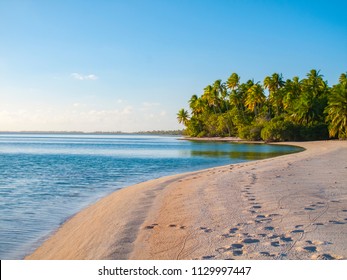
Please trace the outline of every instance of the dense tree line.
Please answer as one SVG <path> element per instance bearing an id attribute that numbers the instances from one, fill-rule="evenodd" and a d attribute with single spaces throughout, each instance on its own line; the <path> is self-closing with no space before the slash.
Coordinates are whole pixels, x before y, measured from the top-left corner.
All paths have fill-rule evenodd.
<path id="1" fill-rule="evenodd" d="M 318 70 L 311 70 L 303 80 L 298 77 L 285 80 L 281 74 L 276 73 L 266 77 L 262 83 L 251 80 L 241 84 L 239 75 L 234 73 L 224 82 L 217 80 L 211 85 L 205 87 L 201 96 L 193 95 L 189 101 L 190 112 L 184 109 L 180 110 L 177 115 L 178 121 L 185 125 L 185 134 L 193 137 L 234 136 L 249 140 L 282 141 L 313 140 L 336 138 L 347 139 L 347 80 L 346 73 L 341 74 L 338 84 L 330 87 Z"/>

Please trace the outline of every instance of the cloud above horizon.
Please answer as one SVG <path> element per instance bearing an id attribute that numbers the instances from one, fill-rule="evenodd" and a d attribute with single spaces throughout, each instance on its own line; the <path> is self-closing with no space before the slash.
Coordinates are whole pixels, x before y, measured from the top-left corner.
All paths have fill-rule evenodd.
<path id="1" fill-rule="evenodd" d="M 8 104 L 0 107 L 0 127 L 2 131 L 83 131 L 87 132 L 96 131 L 121 131 L 128 132 L 152 130 L 163 130 L 167 129 L 167 123 L 171 123 L 170 127 L 174 127 L 178 125 L 173 122 L 174 118 L 165 110 L 159 106 L 154 110 L 143 110 L 145 104 L 139 104 L 135 105 L 129 104 L 118 104 L 113 107 L 104 107 L 98 108 L 89 104 L 75 102 L 61 106 L 54 106 L 50 105 L 44 106 L 29 105 L 21 106 Z"/>
<path id="2" fill-rule="evenodd" d="M 71 77 L 77 80 L 97 80 L 100 78 L 94 74 L 83 75 L 83 74 L 78 73 L 74 72 L 76 73 L 71 73 Z"/>

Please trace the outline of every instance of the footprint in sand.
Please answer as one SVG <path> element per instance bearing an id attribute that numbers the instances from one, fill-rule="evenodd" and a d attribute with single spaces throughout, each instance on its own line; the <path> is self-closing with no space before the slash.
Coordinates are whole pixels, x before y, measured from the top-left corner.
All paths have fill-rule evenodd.
<path id="1" fill-rule="evenodd" d="M 247 223 L 240 223 L 236 224 L 236 226 L 245 226 L 249 224 Z"/>
<path id="2" fill-rule="evenodd" d="M 200 227 L 200 230 L 202 230 L 206 233 L 208 233 L 212 232 L 212 229 L 204 227 Z"/>
<path id="3" fill-rule="evenodd" d="M 173 228 L 178 226 L 175 224 L 171 224 L 170 223 L 169 227 Z"/>
<path id="4" fill-rule="evenodd" d="M 152 224 L 147 226 L 146 225 L 145 229 L 152 229 L 159 224 Z"/>
<path id="5" fill-rule="evenodd" d="M 270 254 L 269 252 L 263 251 L 258 253 L 260 254 L 260 255 L 268 257 L 273 257 L 276 255 L 274 254 Z"/>
<path id="6" fill-rule="evenodd" d="M 323 255 L 319 255 L 318 254 L 317 259 L 322 260 L 334 260 L 337 258 L 329 254 L 321 254 Z"/>
<path id="7" fill-rule="evenodd" d="M 264 230 L 270 231 L 274 230 L 274 227 L 270 226 L 266 226 L 268 227 L 264 227 Z"/>
<path id="8" fill-rule="evenodd" d="M 244 245 L 239 243 L 235 243 L 231 245 L 231 248 L 234 249 L 240 249 L 244 247 Z"/>
<path id="9" fill-rule="evenodd" d="M 281 239 L 281 240 L 285 242 L 291 242 L 294 240 L 290 237 L 283 236 L 279 238 Z"/>
<path id="10" fill-rule="evenodd" d="M 306 246 L 302 248 L 307 251 L 312 253 L 317 251 L 317 247 L 315 246 Z"/>
<path id="11" fill-rule="evenodd" d="M 305 230 L 298 229 L 296 230 L 291 231 L 291 233 L 303 233 L 304 231 Z"/>
<path id="12" fill-rule="evenodd" d="M 239 256 L 243 255 L 243 250 L 234 250 L 233 253 L 234 256 Z"/>
<path id="13" fill-rule="evenodd" d="M 271 246 L 275 247 L 279 247 L 280 246 L 279 241 L 274 241 L 270 243 L 271 245 Z"/>
<path id="14" fill-rule="evenodd" d="M 203 256 L 202 258 L 203 260 L 207 260 L 215 258 L 215 255 L 209 255 L 207 256 Z"/>
<path id="15" fill-rule="evenodd" d="M 232 234 L 236 233 L 239 229 L 240 228 L 235 227 L 233 229 L 232 227 L 229 231 L 230 234 Z"/>
<path id="16" fill-rule="evenodd" d="M 247 238 L 242 241 L 242 242 L 246 244 L 252 244 L 260 242 L 260 240 L 259 239 Z"/>
<path id="17" fill-rule="evenodd" d="M 258 223 L 268 223 L 272 221 L 272 219 L 270 218 L 265 218 L 261 219 L 256 219 L 255 222 Z"/>
<path id="18" fill-rule="evenodd" d="M 346 224 L 344 222 L 333 220 L 329 220 L 330 223 L 339 225 Z"/>
<path id="19" fill-rule="evenodd" d="M 269 214 L 268 217 L 273 217 L 280 216 L 280 214 L 274 213 L 273 214 Z"/>
<path id="20" fill-rule="evenodd" d="M 266 217 L 265 215 L 257 215 L 256 218 L 261 218 L 259 219 L 263 218 L 267 218 Z"/>

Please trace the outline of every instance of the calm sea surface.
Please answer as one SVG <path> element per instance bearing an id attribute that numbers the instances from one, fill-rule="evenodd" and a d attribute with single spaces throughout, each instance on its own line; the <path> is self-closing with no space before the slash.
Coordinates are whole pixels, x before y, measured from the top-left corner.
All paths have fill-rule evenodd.
<path id="1" fill-rule="evenodd" d="M 236 163 L 300 151 L 302 149 L 288 146 L 276 146 L 256 144 L 237 144 L 182 141 L 174 137 L 126 135 L 82 135 L 32 134 L 0 134 L 0 259 L 20 259 L 36 247 L 55 229 L 69 217 L 100 198 L 120 188 L 158 177 L 217 166 Z"/>

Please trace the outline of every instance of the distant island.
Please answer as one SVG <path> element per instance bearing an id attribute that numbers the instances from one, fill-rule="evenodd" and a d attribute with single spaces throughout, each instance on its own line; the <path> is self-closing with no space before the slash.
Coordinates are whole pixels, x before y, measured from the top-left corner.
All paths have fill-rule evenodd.
<path id="1" fill-rule="evenodd" d="M 285 80 L 281 74 L 275 73 L 270 76 L 265 77 L 263 83 L 255 82 L 252 78 L 245 83 L 240 83 L 240 76 L 233 72 L 225 83 L 218 79 L 211 85 L 205 87 L 201 96 L 193 95 L 189 101 L 190 112 L 184 109 L 180 110 L 177 115 L 178 121 L 186 126 L 185 134 L 194 137 L 237 137 L 247 140 L 282 141 L 295 141 L 324 140 L 332 138 L 347 139 L 347 73 L 340 74 L 339 83 L 330 87 L 318 70 L 312 69 L 303 80 L 296 76 L 291 79 Z"/>

